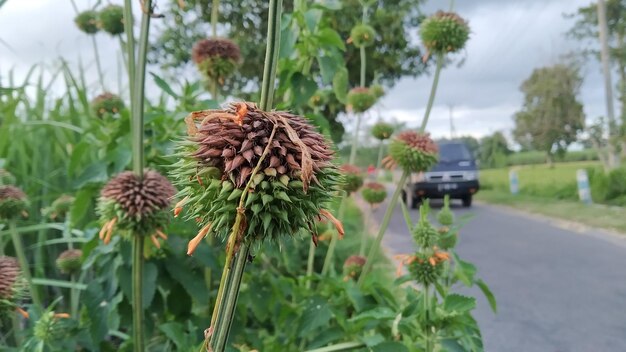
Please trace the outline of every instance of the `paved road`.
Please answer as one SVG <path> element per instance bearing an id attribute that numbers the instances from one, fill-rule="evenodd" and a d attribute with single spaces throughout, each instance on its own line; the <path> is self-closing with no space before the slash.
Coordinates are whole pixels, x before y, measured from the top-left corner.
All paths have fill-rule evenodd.
<path id="1" fill-rule="evenodd" d="M 486 352 L 600 352 L 626 351 L 626 240 L 596 230 L 577 231 L 567 230 L 551 224 L 547 221 L 508 210 L 480 204 L 467 210 L 455 204 L 454 211 L 458 217 L 471 212 L 474 216 L 461 231 L 458 252 L 461 257 L 477 265 L 479 274 L 491 287 L 498 301 L 498 313 L 494 315 L 479 290 L 470 290 L 479 299 L 475 315 L 482 329 Z M 383 243 L 393 253 L 406 253 L 413 245 L 398 207 Z M 385 206 L 375 214 L 379 224 Z M 412 210 L 412 219 L 418 219 L 417 210 Z M 436 209 L 441 203 L 434 202 Z"/>

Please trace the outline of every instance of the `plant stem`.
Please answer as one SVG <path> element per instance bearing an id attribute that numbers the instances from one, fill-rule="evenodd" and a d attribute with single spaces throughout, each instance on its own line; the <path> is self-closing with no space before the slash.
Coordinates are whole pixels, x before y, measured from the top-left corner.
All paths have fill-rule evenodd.
<path id="1" fill-rule="evenodd" d="M 408 209 L 404 200 L 400 199 L 399 201 L 403 215 L 405 221 L 408 229 L 411 231 L 413 230 L 413 223 Z"/>
<path id="2" fill-rule="evenodd" d="M 346 343 L 341 343 L 333 345 L 306 351 L 307 352 L 328 352 L 345 351 L 363 347 L 367 346 L 364 344 L 366 343 L 358 342 L 344 342 Z"/>
<path id="3" fill-rule="evenodd" d="M 101 65 L 98 48 L 96 40 L 95 35 L 91 35 L 92 40 L 92 44 L 94 49 L 95 60 L 98 74 L 100 82 L 100 84 L 103 90 L 106 91 L 106 89 L 104 81 L 104 77 Z"/>
<path id="4" fill-rule="evenodd" d="M 381 169 L 381 165 L 384 151 L 384 145 L 383 140 L 380 140 L 378 155 L 377 160 L 376 168 L 377 172 Z"/>
<path id="5" fill-rule="evenodd" d="M 365 278 L 372 267 L 374 259 L 380 246 L 382 239 L 391 219 L 396 203 L 397 203 L 404 185 L 410 173 L 410 172 L 404 170 L 388 205 L 376 238 L 367 256 L 365 265 L 358 281 L 358 286 L 362 286 Z"/>
<path id="6" fill-rule="evenodd" d="M 132 116 L 133 170 L 137 175 L 142 176 L 143 172 L 144 155 L 143 146 L 144 133 L 143 129 L 144 115 L 143 107 L 144 107 L 145 78 L 149 31 L 151 17 L 149 12 L 151 9 L 152 0 L 146 0 L 143 4 L 139 43 L 138 53 L 137 70 L 133 73 L 135 74 L 133 87 L 134 91 L 132 102 Z"/>
<path id="7" fill-rule="evenodd" d="M 357 148 L 358 148 L 359 132 L 361 123 L 362 113 L 358 113 L 360 114 L 357 114 L 357 119 L 356 126 L 354 134 L 353 141 L 351 148 L 350 158 L 348 163 L 353 165 L 355 163 Z"/>
<path id="8" fill-rule="evenodd" d="M 261 99 L 259 106 L 262 110 L 266 110 L 272 106 L 279 49 L 280 45 L 280 27 L 282 11 L 282 0 L 270 0 L 269 8 L 268 21 L 267 43 L 263 76 L 263 80 L 261 90 Z"/>
<path id="9" fill-rule="evenodd" d="M 219 0 L 213 0 L 212 3 L 211 12 L 211 16 L 212 36 L 217 39 L 217 28 L 219 13 Z"/>
<path id="10" fill-rule="evenodd" d="M 371 204 L 365 214 L 363 236 L 361 240 L 361 244 L 359 254 L 360 256 L 364 256 L 366 248 L 367 240 L 369 236 L 369 229 L 370 219 L 373 211 L 373 207 Z"/>
<path id="11" fill-rule="evenodd" d="M 17 257 L 24 277 L 28 283 L 32 298 L 33 303 L 38 306 L 43 308 L 42 301 L 39 295 L 39 292 L 32 282 L 32 277 L 30 273 L 29 263 L 28 262 L 21 238 L 17 231 L 16 225 L 16 221 L 12 218 L 9 222 L 9 231 L 11 235 L 15 251 Z"/>
<path id="12" fill-rule="evenodd" d="M 309 290 L 311 286 L 311 278 L 313 274 L 314 261 L 315 257 L 315 252 L 316 248 L 315 243 L 311 239 L 309 250 L 307 262 L 307 268 L 306 275 L 308 279 L 305 286 Z"/>
<path id="13" fill-rule="evenodd" d="M 365 47 L 361 45 L 360 50 L 361 67 L 360 72 L 360 85 L 361 87 L 365 87 L 366 81 L 366 56 Z"/>
<path id="14" fill-rule="evenodd" d="M 125 0 L 124 13 L 124 28 L 126 36 L 126 42 L 125 46 L 126 48 L 127 60 L 126 65 L 128 69 L 129 81 L 129 94 L 131 101 L 131 106 L 134 99 L 133 97 L 135 93 L 134 90 L 135 68 L 135 42 L 133 29 L 132 0 Z"/>
<path id="15" fill-rule="evenodd" d="M 233 270 L 230 271 L 231 278 L 228 287 L 228 291 L 225 297 L 223 315 L 219 318 L 226 323 L 219 330 L 215 332 L 215 344 L 212 346 L 214 351 L 224 351 L 227 343 L 229 332 L 233 322 L 236 305 L 243 274 L 250 249 L 250 245 L 247 243 L 243 243 L 236 257 Z"/>
<path id="16" fill-rule="evenodd" d="M 136 234 L 133 237 L 133 265 L 132 269 L 133 285 L 132 295 L 133 301 L 133 350 L 137 352 L 144 352 L 143 320 L 143 304 L 142 300 L 143 276 L 143 266 L 144 262 L 143 258 L 144 236 Z"/>
<path id="17" fill-rule="evenodd" d="M 431 337 L 430 324 L 430 305 L 429 286 L 424 284 L 423 293 L 423 308 L 426 319 L 425 343 L 425 352 L 433 352 L 433 346 Z"/>
<path id="18" fill-rule="evenodd" d="M 71 239 L 71 227 L 70 214 L 68 211 L 65 215 L 64 225 L 62 233 L 63 238 L 67 240 L 68 240 L 68 249 L 73 249 L 73 242 L 69 239 Z"/>
<path id="19" fill-rule="evenodd" d="M 78 299 L 78 293 L 76 288 L 72 287 L 71 289 L 70 287 L 70 309 L 71 317 L 74 319 L 78 319 L 78 308 L 79 304 Z M 71 277 L 71 282 L 73 286 L 76 282 L 76 274 L 72 272 Z"/>
<path id="20" fill-rule="evenodd" d="M 440 73 L 443 65 L 444 57 L 444 53 L 438 53 L 436 60 L 436 68 L 434 76 L 430 94 L 425 113 L 420 129 L 422 133 L 425 131 L 426 127 L 429 117 L 434 101 L 437 89 Z"/>
<path id="21" fill-rule="evenodd" d="M 333 235 L 331 239 L 327 253 L 324 262 L 322 270 L 322 275 L 326 275 L 331 268 L 333 267 L 332 262 L 333 257 L 335 249 L 337 244 L 338 238 L 338 232 L 333 230 Z M 344 216 L 348 195 L 345 195 L 341 200 L 338 212 L 338 220 L 341 222 Z"/>

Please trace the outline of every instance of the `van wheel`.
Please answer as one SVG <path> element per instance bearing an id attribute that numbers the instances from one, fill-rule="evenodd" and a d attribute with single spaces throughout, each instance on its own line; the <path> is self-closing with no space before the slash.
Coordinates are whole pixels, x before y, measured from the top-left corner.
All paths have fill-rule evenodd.
<path id="1" fill-rule="evenodd" d="M 462 205 L 465 207 L 471 207 L 472 203 L 472 195 L 467 195 L 462 198 Z"/>

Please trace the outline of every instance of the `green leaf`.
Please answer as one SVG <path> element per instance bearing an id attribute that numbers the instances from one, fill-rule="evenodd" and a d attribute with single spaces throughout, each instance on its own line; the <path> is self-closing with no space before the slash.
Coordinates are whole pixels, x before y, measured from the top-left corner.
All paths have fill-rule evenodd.
<path id="1" fill-rule="evenodd" d="M 282 191 L 280 191 L 274 193 L 274 197 L 285 201 L 291 203 L 292 203 L 292 201 L 286 193 Z"/>
<path id="2" fill-rule="evenodd" d="M 150 74 L 153 78 L 156 85 L 159 87 L 166 93 L 177 100 L 181 98 L 171 89 L 171 88 L 167 82 L 151 71 Z"/>
<path id="3" fill-rule="evenodd" d="M 473 264 L 464 261 L 459 258 L 457 254 L 453 252 L 452 254 L 456 264 L 454 273 L 465 285 L 469 287 L 473 284 L 474 280 L 474 276 L 477 270 Z"/>
<path id="4" fill-rule="evenodd" d="M 327 326 L 332 316 L 332 312 L 328 306 L 326 298 L 319 296 L 314 296 L 304 302 L 305 308 L 301 320 L 301 325 L 299 331 L 299 336 L 303 337 L 323 326 Z"/>
<path id="5" fill-rule="evenodd" d="M 340 10 L 342 7 L 341 1 L 337 0 L 319 0 L 315 2 L 315 5 L 318 6 L 331 10 Z"/>
<path id="6" fill-rule="evenodd" d="M 497 306 L 496 299 L 494 295 L 488 286 L 483 280 L 479 279 L 478 278 L 475 283 L 481 290 L 483 294 L 488 301 L 491 308 L 494 313 L 497 313 Z"/>
<path id="7" fill-rule="evenodd" d="M 270 195 L 266 194 L 263 194 L 261 198 L 262 198 L 263 205 L 267 205 L 269 203 L 275 198 Z"/>
<path id="8" fill-rule="evenodd" d="M 323 13 L 323 11 L 319 9 L 309 9 L 304 15 L 305 20 L 307 28 L 311 33 L 314 33 L 322 17 Z"/>
<path id="9" fill-rule="evenodd" d="M 322 28 L 317 34 L 318 41 L 322 44 L 328 45 L 332 47 L 335 47 L 343 51 L 347 50 L 346 49 L 345 44 L 338 32 L 331 28 Z"/>
<path id="10" fill-rule="evenodd" d="M 333 79 L 338 69 L 340 68 L 337 62 L 332 57 L 326 56 L 320 56 L 316 58 L 320 67 L 320 71 L 322 76 L 322 80 L 324 84 L 329 84 Z"/>
<path id="11" fill-rule="evenodd" d="M 82 161 L 87 152 L 92 148 L 91 144 L 85 141 L 81 141 L 74 147 L 71 154 L 69 163 L 68 168 L 68 175 L 72 176 L 77 174 Z"/>
<path id="12" fill-rule="evenodd" d="M 94 279 L 88 286 L 86 290 L 81 297 L 81 302 L 86 309 L 89 320 L 88 327 L 91 340 L 97 345 L 99 342 L 104 340 L 108 332 L 107 319 L 106 302 L 102 288 Z"/>
<path id="13" fill-rule="evenodd" d="M 181 351 L 186 351 L 191 350 L 192 344 L 187 333 L 186 332 L 184 327 L 181 323 L 175 322 L 169 322 L 160 325 L 159 328 L 167 337 L 171 341 L 177 346 L 176 350 Z"/>
<path id="14" fill-rule="evenodd" d="M 80 188 L 87 184 L 92 183 L 97 183 L 106 182 L 108 179 L 107 168 L 106 164 L 101 161 L 98 161 L 86 167 L 81 174 L 77 179 L 74 186 L 76 188 Z"/>
<path id="15" fill-rule="evenodd" d="M 283 15 L 281 35 L 280 42 L 279 54 L 279 58 L 289 58 L 293 54 L 295 45 L 298 39 L 299 31 L 296 24 L 291 22 L 291 15 L 286 14 Z"/>
<path id="16" fill-rule="evenodd" d="M 37 285 L 57 287 L 66 288 L 72 288 L 80 290 L 85 290 L 87 287 L 87 285 L 78 283 L 73 283 L 68 281 L 64 281 L 44 278 L 34 278 L 31 280 L 33 284 Z"/>
<path id="17" fill-rule="evenodd" d="M 371 347 L 371 351 L 374 352 L 409 352 L 409 350 L 406 346 L 399 342 L 394 342 L 388 341 L 379 344 L 375 346 Z"/>
<path id="18" fill-rule="evenodd" d="M 142 300 L 143 308 L 147 309 L 151 304 L 156 292 L 157 281 L 158 271 L 157 267 L 154 263 L 148 262 L 144 263 L 143 274 Z"/>
<path id="19" fill-rule="evenodd" d="M 243 192 L 243 190 L 236 188 L 236 190 L 235 188 L 227 199 L 229 201 L 235 200 L 236 199 L 240 197 Z"/>
<path id="20" fill-rule="evenodd" d="M 292 75 L 291 80 L 291 84 L 292 96 L 294 105 L 299 106 L 305 105 L 317 90 L 318 86 L 313 79 L 302 74 L 302 73 L 297 72 Z"/>
<path id="21" fill-rule="evenodd" d="M 475 308 L 476 304 L 476 300 L 472 297 L 468 297 L 457 294 L 449 294 L 444 300 L 443 306 L 446 311 L 452 313 L 456 313 L 460 314 L 468 312 Z"/>
<path id="22" fill-rule="evenodd" d="M 73 224 L 79 223 L 87 213 L 91 207 L 92 201 L 98 191 L 90 187 L 86 187 L 81 189 L 76 193 L 74 201 L 71 208 L 71 219 Z"/>
<path id="23" fill-rule="evenodd" d="M 347 95 L 348 89 L 348 73 L 347 68 L 343 67 L 336 72 L 333 78 L 333 90 L 337 98 L 341 103 L 345 103 Z"/>
<path id="24" fill-rule="evenodd" d="M 207 304 L 209 297 L 209 293 L 207 290 L 204 280 L 198 280 L 198 274 L 189 269 L 189 265 L 185 263 L 186 261 L 180 258 L 172 257 L 171 256 L 165 264 L 166 269 L 172 278 L 180 283 L 191 297 L 201 304 Z"/>

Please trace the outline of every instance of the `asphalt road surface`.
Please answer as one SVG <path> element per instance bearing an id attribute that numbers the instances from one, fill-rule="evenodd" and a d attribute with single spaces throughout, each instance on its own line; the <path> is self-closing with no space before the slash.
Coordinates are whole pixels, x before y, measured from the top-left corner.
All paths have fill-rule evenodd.
<path id="1" fill-rule="evenodd" d="M 462 208 L 460 203 L 454 203 L 453 209 L 457 218 L 469 213 L 474 215 L 460 232 L 457 250 L 460 257 L 475 264 L 478 269 L 478 276 L 484 279 L 495 294 L 498 304 L 498 311 L 495 315 L 478 289 L 460 289 L 478 298 L 475 316 L 482 330 L 485 352 L 599 352 L 626 351 L 626 239 L 597 230 L 569 230 L 543 219 L 501 208 L 478 204 L 469 209 Z M 393 254 L 405 253 L 414 246 L 398 206 L 382 244 Z M 375 219 L 380 223 L 386 204 L 375 213 Z M 413 221 L 418 219 L 418 210 L 411 210 Z M 441 206 L 441 202 L 433 201 L 434 211 Z"/>

